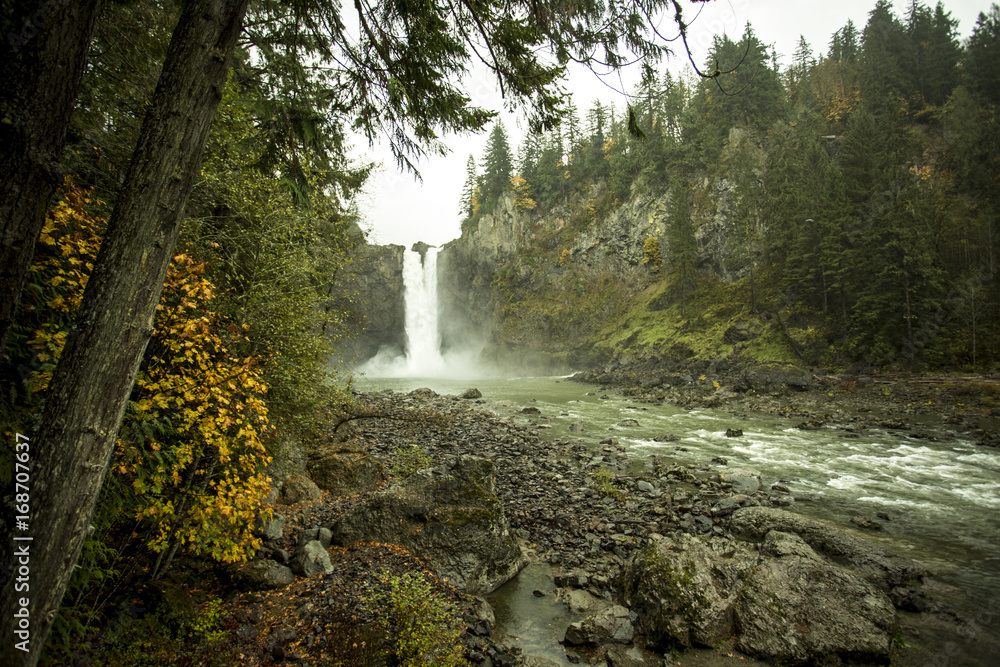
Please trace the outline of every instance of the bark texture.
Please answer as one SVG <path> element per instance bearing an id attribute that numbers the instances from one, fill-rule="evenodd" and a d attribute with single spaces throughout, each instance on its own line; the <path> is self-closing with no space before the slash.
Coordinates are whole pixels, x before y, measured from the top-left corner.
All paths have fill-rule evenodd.
<path id="1" fill-rule="evenodd" d="M 188 0 L 175 29 L 165 63 L 83 301 L 52 380 L 43 413 L 31 443 L 31 527 L 30 652 L 13 651 L 12 665 L 35 665 L 84 540 L 135 376 L 153 327 L 155 313 L 184 212 L 223 87 L 248 0 Z M 10 611 L 19 597 L 8 577 L 0 594 L 0 627 L 7 655 L 17 625 Z"/>
<path id="2" fill-rule="evenodd" d="M 48 0 L 40 2 L 15 2 L 11 24 L 0 45 L 0 147 L 0 251 L 0 358 L 4 354 L 7 338 L 50 200 L 63 177 L 60 164 L 66 135 L 86 61 L 87 52 L 101 0 Z"/>

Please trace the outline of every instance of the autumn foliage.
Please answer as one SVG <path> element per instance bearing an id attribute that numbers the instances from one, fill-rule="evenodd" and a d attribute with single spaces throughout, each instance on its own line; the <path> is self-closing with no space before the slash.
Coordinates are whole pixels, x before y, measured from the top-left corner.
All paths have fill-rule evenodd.
<path id="1" fill-rule="evenodd" d="M 180 252 L 172 260 L 157 313 L 156 325 L 133 390 L 109 474 L 117 475 L 133 493 L 133 512 L 148 548 L 169 558 L 179 550 L 208 555 L 222 562 L 240 561 L 260 543 L 250 532 L 254 519 L 265 511 L 260 503 L 268 491 L 268 480 L 262 469 L 271 461 L 263 441 L 269 427 L 260 359 L 234 357 L 226 346 L 244 335 L 243 327 L 228 323 L 211 308 L 216 290 L 206 274 L 207 264 Z M 61 199 L 51 210 L 40 238 L 41 251 L 31 273 L 38 296 L 23 310 L 35 320 L 34 333 L 27 343 L 36 353 L 37 369 L 30 386 L 34 392 L 44 391 L 66 338 L 67 326 L 78 306 L 97 253 L 105 222 L 87 213 L 92 203 L 85 191 L 68 182 Z"/>

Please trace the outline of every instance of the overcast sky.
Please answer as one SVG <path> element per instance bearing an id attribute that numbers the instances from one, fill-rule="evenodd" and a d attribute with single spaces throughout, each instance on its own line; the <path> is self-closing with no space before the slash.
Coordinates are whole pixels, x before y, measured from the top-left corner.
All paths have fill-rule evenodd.
<path id="1" fill-rule="evenodd" d="M 353 153 L 383 163 L 383 168 L 372 180 L 360 202 L 363 225 L 372 243 L 410 245 L 419 241 L 439 246 L 460 235 L 460 217 L 458 203 L 466 175 L 466 162 L 470 154 L 480 163 L 489 129 L 484 134 L 446 137 L 445 142 L 452 151 L 449 156 L 426 159 L 418 166 L 424 179 L 421 183 L 398 171 L 386 149 L 358 143 Z M 805 37 L 815 53 L 825 53 L 832 35 L 850 19 L 862 30 L 875 0 L 714 0 L 703 5 L 683 3 L 686 20 L 690 21 L 689 38 L 696 64 L 703 66 L 713 35 L 725 33 L 737 42 L 746 23 L 750 22 L 758 38 L 766 44 L 774 46 L 781 61 L 786 64 L 795 49 L 800 35 Z M 589 70 L 571 72 L 568 88 L 574 93 L 574 100 L 582 117 L 596 98 L 621 110 L 627 101 L 611 87 L 632 91 L 639 74 L 637 67 L 621 76 L 601 81 Z M 958 28 L 962 39 L 968 38 L 980 12 L 989 10 L 988 0 L 947 0 L 943 5 L 959 23 Z M 502 109 L 503 102 L 490 77 L 484 73 L 475 73 L 466 80 L 466 93 L 476 104 L 493 109 Z M 516 152 L 524 132 L 522 118 L 505 112 L 502 117 L 510 139 L 512 154 Z M 678 53 L 664 65 L 679 74 L 684 68 L 688 59 L 678 46 Z M 896 15 L 904 18 L 910 0 L 893 0 Z M 924 0 L 933 7 L 937 0 Z"/>

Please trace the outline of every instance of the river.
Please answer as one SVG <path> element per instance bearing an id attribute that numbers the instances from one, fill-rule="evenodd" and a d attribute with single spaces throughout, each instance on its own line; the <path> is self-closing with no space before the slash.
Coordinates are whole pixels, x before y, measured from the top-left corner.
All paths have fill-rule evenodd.
<path id="1" fill-rule="evenodd" d="M 543 437 L 581 440 L 597 447 L 600 441 L 613 435 L 625 447 L 633 466 L 643 466 L 655 455 L 685 464 L 719 467 L 712 459 L 724 457 L 730 467 L 751 468 L 761 473 L 766 489 L 776 482 L 785 485 L 797 499 L 788 509 L 849 526 L 852 516 L 876 517 L 883 527 L 879 532 L 865 531 L 865 537 L 897 553 L 924 562 L 955 590 L 938 592 L 973 623 L 962 636 L 933 638 L 939 660 L 927 664 L 992 664 L 978 661 L 979 646 L 994 645 L 1000 634 L 1000 451 L 981 447 L 936 423 L 919 424 L 918 432 L 871 429 L 853 434 L 832 426 L 813 431 L 796 429 L 797 420 L 761 415 L 737 416 L 726 411 L 640 404 L 594 386 L 551 377 L 434 379 L 359 377 L 355 386 L 361 390 L 430 388 L 441 394 L 459 394 L 472 386 L 481 390 L 487 408 L 525 424 L 536 421 Z M 528 417 L 518 412 L 529 405 L 540 409 L 541 416 Z M 741 438 L 725 437 L 728 428 L 743 430 Z M 639 426 L 618 426 L 625 419 L 635 419 Z M 655 441 L 668 433 L 677 438 L 669 442 Z M 570 431 L 570 425 L 582 423 L 584 431 Z M 935 628 L 921 628 L 925 635 Z"/>

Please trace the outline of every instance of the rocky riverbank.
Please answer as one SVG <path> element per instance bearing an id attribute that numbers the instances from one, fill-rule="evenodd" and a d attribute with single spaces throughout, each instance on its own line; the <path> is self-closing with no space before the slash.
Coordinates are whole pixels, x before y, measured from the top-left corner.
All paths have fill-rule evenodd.
<path id="1" fill-rule="evenodd" d="M 384 570 L 422 569 L 450 579 L 437 585 L 441 594 L 462 605 L 468 627 L 463 637 L 472 664 L 548 664 L 537 657 L 524 661 L 515 642 L 493 634 L 492 613 L 481 597 L 529 558 L 550 563 L 557 569 L 552 591 L 584 620 L 566 629 L 565 644 L 568 659 L 613 665 L 660 665 L 665 652 L 697 647 L 672 660 L 682 664 L 748 664 L 755 655 L 787 664 L 918 664 L 935 650 L 915 632 L 919 618 L 960 635 L 975 631 L 926 592 L 921 565 L 891 555 L 835 527 L 781 511 L 791 502 L 780 484 L 765 488 L 754 471 L 733 470 L 721 463 L 682 467 L 662 458 L 637 467 L 612 437 L 597 449 L 573 440 L 546 440 L 540 430 L 524 424 L 524 413 L 502 415 L 471 390 L 462 398 L 420 390 L 405 395 L 388 392 L 360 396 L 357 414 L 343 420 L 309 453 L 308 475 L 283 480 L 276 523 L 263 526 L 267 575 L 280 571 L 274 592 L 247 592 L 238 607 L 245 621 L 239 631 L 254 637 L 268 659 L 322 663 L 365 641 Z M 759 383 L 740 390 L 702 373 L 678 380 L 634 382 L 624 390 L 639 401 L 663 401 L 802 416 L 804 424 L 835 419 L 847 428 L 864 428 L 875 420 L 898 419 L 927 395 L 963 395 L 960 389 L 893 386 L 887 394 L 879 383 L 811 376 L 805 389 Z M 977 428 L 991 397 L 952 408 L 943 415 Z M 318 565 L 309 571 L 301 555 L 312 541 L 323 546 Z M 826 402 L 835 387 L 855 400 Z M 297 579 L 278 569 L 284 561 L 302 572 Z"/>

